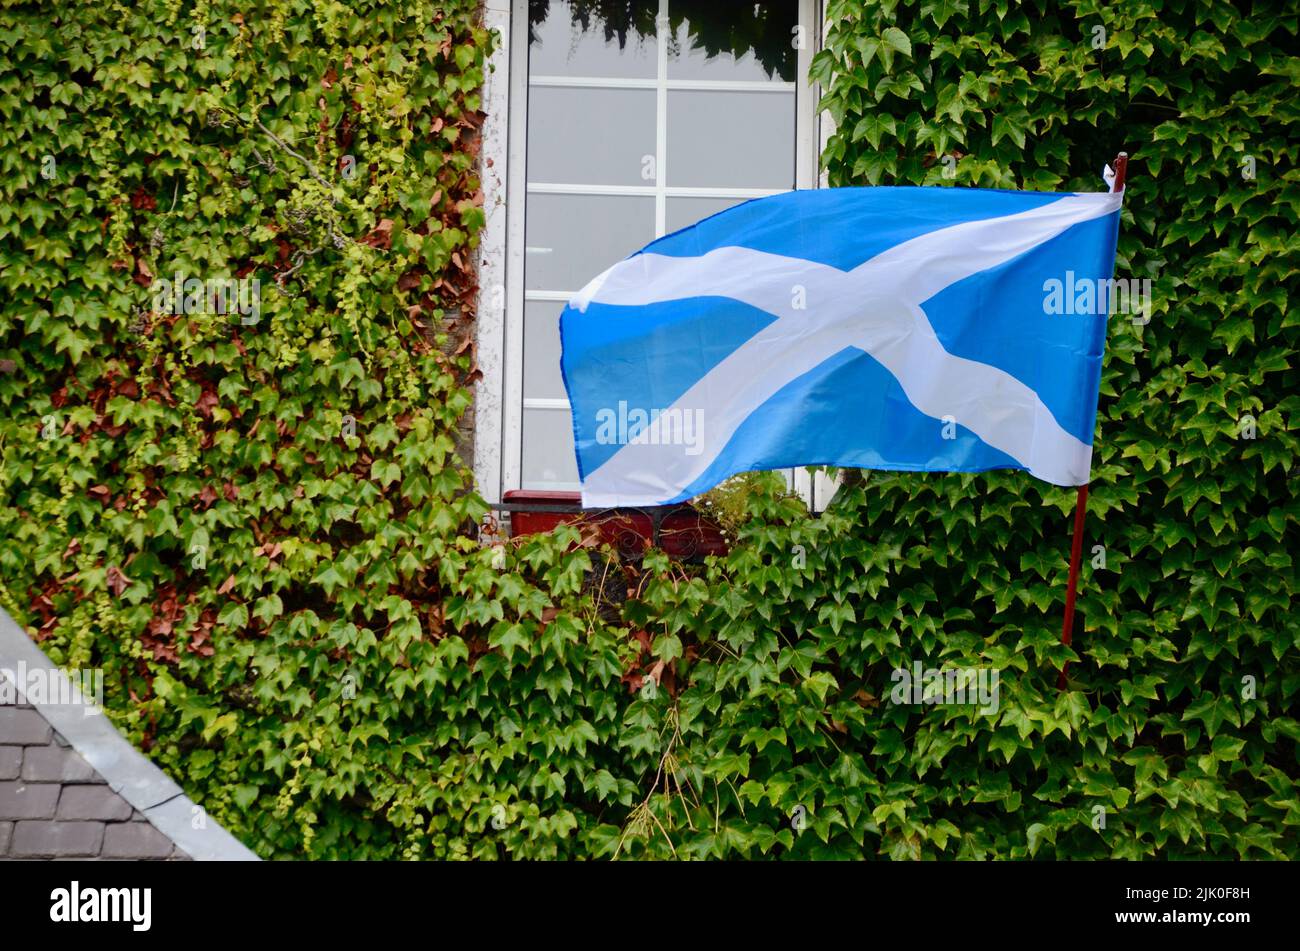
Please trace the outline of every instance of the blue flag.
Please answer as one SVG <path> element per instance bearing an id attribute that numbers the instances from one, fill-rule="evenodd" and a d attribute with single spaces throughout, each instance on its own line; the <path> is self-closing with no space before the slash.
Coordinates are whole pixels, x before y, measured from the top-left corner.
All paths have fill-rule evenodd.
<path id="1" fill-rule="evenodd" d="M 820 464 L 870 469 L 960 471 L 1014 468 L 1063 487 L 1088 482 L 1107 318 L 1119 283 L 1112 280 L 1122 193 L 1050 193 L 926 187 L 871 187 L 798 191 L 747 202 L 660 239 L 590 281 L 561 312 L 562 371 L 571 407 L 584 506 L 662 505 L 690 498 L 741 472 Z"/>

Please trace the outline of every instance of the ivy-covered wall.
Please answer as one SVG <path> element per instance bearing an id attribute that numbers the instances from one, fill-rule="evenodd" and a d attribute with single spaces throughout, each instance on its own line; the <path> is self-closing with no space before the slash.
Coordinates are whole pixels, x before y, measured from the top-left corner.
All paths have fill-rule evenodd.
<path id="1" fill-rule="evenodd" d="M 506 544 L 480 533 L 486 511 L 454 442 L 474 378 L 474 249 L 483 223 L 477 155 L 487 35 L 474 2 L 93 2 L 0 9 L 0 103 L 5 113 L 0 191 L 0 600 L 55 659 L 71 667 L 103 666 L 112 719 L 217 818 L 262 855 L 282 857 L 1291 857 L 1297 852 L 1296 573 L 1297 325 L 1288 297 L 1296 290 L 1297 15 L 1279 0 L 1238 12 L 1233 3 L 828 3 L 832 27 L 813 66 L 839 130 L 824 156 L 833 184 L 904 183 L 1097 190 L 1101 164 L 1124 147 L 1132 156 L 1120 248 L 1120 276 L 1152 277 L 1156 301 L 1149 325 L 1113 320 L 1102 398 L 1076 652 L 1058 644 L 1072 494 L 1021 475 L 865 475 L 815 518 L 768 476 L 750 480 L 732 554 L 695 568 L 654 555 L 622 565 L 582 526 Z M 891 702 L 892 671 L 918 663 L 999 671 L 998 709 Z M 1054 684 L 1070 658 L 1069 690 Z"/>

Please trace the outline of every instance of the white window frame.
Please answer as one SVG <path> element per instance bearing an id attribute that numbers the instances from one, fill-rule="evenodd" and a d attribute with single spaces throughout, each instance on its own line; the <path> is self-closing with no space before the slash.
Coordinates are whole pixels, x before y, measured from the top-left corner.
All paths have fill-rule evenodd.
<path id="1" fill-rule="evenodd" d="M 485 0 L 485 26 L 496 34 L 496 48 L 489 59 L 483 94 L 484 122 L 481 154 L 486 227 L 480 242 L 477 353 L 481 377 L 475 387 L 475 474 L 480 493 L 491 503 L 500 502 L 505 492 L 521 488 L 524 409 L 567 409 L 568 400 L 531 398 L 523 398 L 524 305 L 526 301 L 567 301 L 578 288 L 528 291 L 524 287 L 526 195 L 555 194 L 642 196 L 655 198 L 656 234 L 665 234 L 668 197 L 749 198 L 778 194 L 784 189 L 683 187 L 667 185 L 667 92 L 677 89 L 796 93 L 795 188 L 804 189 L 825 185 L 825 176 L 818 173 L 819 156 L 830 133 L 829 116 L 816 112 L 820 89 L 808 79 L 811 58 L 820 47 L 823 30 L 820 0 L 799 0 L 798 24 L 805 28 L 803 48 L 797 51 L 797 76 L 794 82 L 688 80 L 668 78 L 667 0 L 659 0 L 656 77 L 595 79 L 528 75 L 528 0 Z M 656 183 L 624 186 L 529 182 L 526 167 L 528 89 L 543 86 L 653 89 L 657 92 Z M 788 483 L 814 508 L 822 508 L 833 487 L 823 475 L 814 480 L 803 468 L 785 471 Z"/>

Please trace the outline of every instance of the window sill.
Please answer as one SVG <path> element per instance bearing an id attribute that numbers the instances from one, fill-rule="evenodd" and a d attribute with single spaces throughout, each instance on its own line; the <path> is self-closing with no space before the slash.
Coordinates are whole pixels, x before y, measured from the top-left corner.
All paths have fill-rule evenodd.
<path id="1" fill-rule="evenodd" d="M 578 491 L 511 490 L 506 492 L 499 508 L 510 513 L 510 538 L 551 531 L 560 524 L 580 522 L 599 528 L 601 540 L 611 545 L 625 558 L 640 558 L 648 548 L 657 548 L 674 558 L 689 560 L 725 554 L 728 549 L 720 527 L 688 503 L 667 506 L 586 510 L 582 509 Z"/>

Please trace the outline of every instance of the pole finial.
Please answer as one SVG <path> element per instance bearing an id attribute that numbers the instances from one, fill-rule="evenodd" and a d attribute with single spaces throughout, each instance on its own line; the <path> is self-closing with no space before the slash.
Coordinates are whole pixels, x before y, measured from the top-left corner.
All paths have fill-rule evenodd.
<path id="1" fill-rule="evenodd" d="M 1128 161 L 1128 152 L 1120 151 L 1115 159 L 1112 166 L 1114 173 L 1114 179 L 1111 190 L 1113 192 L 1119 192 L 1123 190 L 1125 185 L 1127 161 Z"/>

